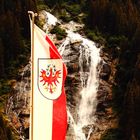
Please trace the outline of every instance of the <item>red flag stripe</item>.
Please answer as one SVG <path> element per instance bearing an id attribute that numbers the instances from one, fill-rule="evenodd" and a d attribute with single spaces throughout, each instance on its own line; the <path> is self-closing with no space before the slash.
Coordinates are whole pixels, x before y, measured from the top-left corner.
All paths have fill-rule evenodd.
<path id="1" fill-rule="evenodd" d="M 61 59 L 62 58 L 57 49 L 53 42 L 50 40 L 48 36 L 46 36 L 46 40 L 50 45 L 51 49 L 50 50 L 52 54 L 51 53 L 51 58 L 54 58 L 59 59 L 60 58 Z"/>
<path id="2" fill-rule="evenodd" d="M 66 104 L 66 98 L 64 86 L 62 88 L 62 92 L 61 96 L 57 99 L 53 101 L 53 118 L 52 133 L 53 131 L 52 136 L 52 140 L 65 140 L 65 138 L 67 127 L 67 121 Z M 46 39 L 47 41 L 50 45 L 50 58 L 54 59 L 58 59 L 60 58 L 61 60 L 61 57 L 56 47 L 48 37 L 46 35 Z M 66 67 L 63 63 L 63 86 L 65 81 L 65 80 L 67 72 L 66 69 Z"/>

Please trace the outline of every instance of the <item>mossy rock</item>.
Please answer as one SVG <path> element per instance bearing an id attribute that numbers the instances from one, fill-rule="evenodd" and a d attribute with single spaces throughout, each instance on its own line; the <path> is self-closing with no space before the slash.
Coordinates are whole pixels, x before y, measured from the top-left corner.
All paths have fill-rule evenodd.
<path id="1" fill-rule="evenodd" d="M 82 23 L 82 21 L 84 17 L 85 16 L 81 16 L 82 10 L 81 9 L 81 5 L 73 3 L 69 2 L 71 3 L 64 2 L 66 3 L 64 3 L 61 5 L 62 9 L 61 8 L 59 18 L 63 20 L 64 22 L 68 22 L 73 20 L 74 21 L 81 23 Z"/>
<path id="2" fill-rule="evenodd" d="M 65 22 L 68 22 L 72 20 L 72 18 L 70 14 L 64 9 L 62 9 L 60 14 L 59 17 L 61 19 Z"/>
<path id="3" fill-rule="evenodd" d="M 59 26 L 55 26 L 50 32 L 50 33 L 55 34 L 56 34 L 57 39 L 60 40 L 61 40 L 66 37 L 67 34 L 63 28 L 62 30 Z"/>
<path id="4" fill-rule="evenodd" d="M 105 44 L 106 41 L 105 40 L 102 36 L 102 35 L 97 32 L 96 32 L 92 30 L 89 29 L 85 31 L 87 37 L 92 40 L 96 42 L 97 43 L 101 44 Z"/>
<path id="5" fill-rule="evenodd" d="M 76 16 L 80 14 L 81 12 L 81 8 L 79 4 L 71 4 L 73 5 L 68 5 L 65 7 L 68 12 L 73 16 Z"/>

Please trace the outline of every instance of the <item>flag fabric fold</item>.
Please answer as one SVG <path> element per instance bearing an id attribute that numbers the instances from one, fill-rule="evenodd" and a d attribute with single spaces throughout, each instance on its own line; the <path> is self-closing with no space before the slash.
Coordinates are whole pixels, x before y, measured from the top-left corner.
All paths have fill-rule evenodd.
<path id="1" fill-rule="evenodd" d="M 64 84 L 67 72 L 66 67 L 62 60 L 62 58 L 58 51 L 56 47 L 45 33 L 36 25 L 34 25 L 34 48 L 32 53 L 33 57 L 33 80 L 33 85 L 32 89 L 33 93 L 32 101 L 33 101 L 32 105 L 33 109 L 32 114 L 31 128 L 32 134 L 32 140 L 65 140 L 66 133 L 67 127 L 67 123 L 66 102 L 66 97 L 64 88 Z"/>

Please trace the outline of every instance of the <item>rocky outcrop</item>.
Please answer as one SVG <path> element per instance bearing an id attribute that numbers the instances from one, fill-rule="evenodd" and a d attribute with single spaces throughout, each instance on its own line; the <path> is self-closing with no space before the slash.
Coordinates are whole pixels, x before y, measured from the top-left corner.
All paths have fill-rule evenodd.
<path id="1" fill-rule="evenodd" d="M 14 128 L 18 133 L 18 137 L 19 136 L 23 139 L 29 139 L 29 132 L 30 114 L 30 63 L 23 68 L 20 73 L 19 80 L 17 81 L 12 81 L 12 91 L 11 95 L 6 104 L 5 112 L 8 117 L 10 122 L 13 124 Z"/>
<path id="2" fill-rule="evenodd" d="M 113 59 L 111 55 L 109 55 L 109 53 L 108 48 L 107 50 L 105 46 L 100 46 L 101 48 L 100 55 L 102 59 L 102 60 L 98 67 L 99 73 L 99 85 L 97 95 L 98 104 L 97 105 L 96 115 L 97 119 L 95 125 L 95 129 L 92 134 L 90 140 L 100 140 L 101 138 L 108 130 L 117 128 L 118 126 L 118 119 L 115 112 L 114 112 L 112 104 L 113 102 L 113 90 L 112 92 L 113 87 L 115 84 L 115 79 L 116 71 L 116 66 L 118 63 L 118 58 Z"/>

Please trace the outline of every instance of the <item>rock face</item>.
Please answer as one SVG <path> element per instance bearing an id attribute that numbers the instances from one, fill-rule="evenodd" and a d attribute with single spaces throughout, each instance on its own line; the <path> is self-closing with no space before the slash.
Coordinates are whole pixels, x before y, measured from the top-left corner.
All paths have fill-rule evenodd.
<path id="1" fill-rule="evenodd" d="M 14 81 L 17 83 L 13 84 L 13 91 L 12 95 L 9 99 L 7 103 L 5 113 L 8 115 L 9 119 L 19 134 L 19 136 L 23 139 L 29 139 L 29 134 L 30 110 L 30 64 L 28 64 L 22 71 L 20 75 L 20 80 L 18 81 Z"/>
<path id="2" fill-rule="evenodd" d="M 116 116 L 116 115 L 113 110 L 112 105 L 113 100 L 112 89 L 115 83 L 116 66 L 118 63 L 118 58 L 114 59 L 112 59 L 112 57 L 108 55 L 108 51 L 105 51 L 105 47 L 104 46 L 100 46 L 101 48 L 100 55 L 102 59 L 98 67 L 99 73 L 99 85 L 97 95 L 98 104 L 97 105 L 96 114 L 97 120 L 96 120 L 94 133 L 92 133 L 90 140 L 100 140 L 102 136 L 107 130 L 117 128 L 118 124 L 118 119 Z"/>
<path id="3" fill-rule="evenodd" d="M 111 67 L 108 65 L 110 64 L 104 63 L 103 62 L 102 67 L 100 73 L 100 78 L 106 81 L 108 81 L 109 78 L 111 73 Z"/>

